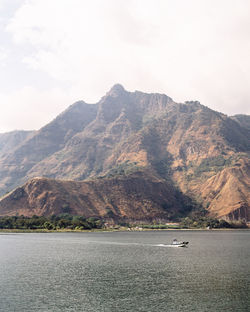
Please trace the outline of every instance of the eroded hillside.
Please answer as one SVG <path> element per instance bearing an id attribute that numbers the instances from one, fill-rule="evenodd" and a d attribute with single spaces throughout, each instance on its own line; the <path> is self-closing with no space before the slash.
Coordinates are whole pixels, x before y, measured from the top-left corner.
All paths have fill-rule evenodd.
<path id="1" fill-rule="evenodd" d="M 80 182 L 74 181 L 64 181 L 45 178 L 36 178 L 32 179 L 23 186 L 19 187 L 3 198 L 0 202 L 0 207 L 1 215 L 21 215 L 30 216 L 37 215 L 39 216 L 66 213 L 88 217 L 94 216 L 96 217 L 113 218 L 121 220 L 142 220 L 165 219 L 171 219 L 177 215 L 184 216 L 188 210 L 192 209 L 191 203 L 189 199 L 178 191 L 170 184 L 149 172 L 139 172 L 126 175 L 110 178 L 103 178 Z"/>

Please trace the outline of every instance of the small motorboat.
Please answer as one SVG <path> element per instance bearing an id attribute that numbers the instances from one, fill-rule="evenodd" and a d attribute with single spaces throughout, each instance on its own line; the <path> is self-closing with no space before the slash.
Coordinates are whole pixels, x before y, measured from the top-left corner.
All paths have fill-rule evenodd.
<path id="1" fill-rule="evenodd" d="M 178 239 L 174 239 L 171 245 L 175 247 L 187 247 L 187 246 L 189 242 L 184 241 L 182 242 L 176 240 Z"/>

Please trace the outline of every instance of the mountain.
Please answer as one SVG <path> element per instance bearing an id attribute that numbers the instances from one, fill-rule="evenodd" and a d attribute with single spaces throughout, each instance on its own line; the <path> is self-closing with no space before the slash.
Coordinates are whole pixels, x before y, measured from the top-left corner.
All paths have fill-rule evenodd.
<path id="1" fill-rule="evenodd" d="M 40 176 L 52 179 L 70 180 L 87 182 L 90 178 L 97 185 L 101 187 L 99 180 L 106 181 L 110 179 L 129 179 L 128 175 L 142 173 L 137 179 L 142 179 L 142 183 L 137 183 L 142 187 L 137 191 L 142 197 L 146 195 L 143 187 L 144 175 L 153 181 L 156 177 L 164 183 L 172 195 L 167 197 L 174 198 L 177 193 L 183 198 L 183 209 L 189 211 L 191 202 L 193 207 L 202 207 L 207 210 L 211 216 L 227 219 L 249 219 L 250 200 L 249 195 L 249 169 L 250 131 L 248 125 L 248 117 L 244 115 L 238 115 L 230 117 L 212 110 L 196 101 L 190 101 L 183 103 L 176 103 L 168 96 L 156 93 L 148 94 L 139 91 L 131 92 L 126 91 L 121 85 L 115 85 L 97 104 L 75 103 L 49 124 L 33 134 L 14 149 L 9 148 L 9 152 L 0 157 L 0 185 L 2 194 L 22 184 L 35 177 Z M 178 214 L 179 205 L 170 199 L 169 207 Z M 158 203 L 157 195 L 152 193 L 152 202 Z M 2 199 L 0 203 L 0 215 L 3 213 Z M 113 190 L 109 190 L 107 195 L 111 196 Z M 124 198 L 125 194 L 121 192 L 120 196 Z"/>

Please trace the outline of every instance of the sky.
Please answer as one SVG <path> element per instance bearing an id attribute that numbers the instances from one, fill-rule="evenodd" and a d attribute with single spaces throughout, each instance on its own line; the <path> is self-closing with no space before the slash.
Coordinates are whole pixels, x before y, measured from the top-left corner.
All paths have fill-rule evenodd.
<path id="1" fill-rule="evenodd" d="M 88 0 L 0 0 L 0 132 L 37 129 L 49 122 L 75 101 L 82 100 L 88 103 L 96 103 L 114 84 L 121 83 L 127 91 L 157 92 L 166 94 L 178 102 L 197 100 L 211 108 L 229 115 L 238 114 L 250 114 L 250 0 Z"/>

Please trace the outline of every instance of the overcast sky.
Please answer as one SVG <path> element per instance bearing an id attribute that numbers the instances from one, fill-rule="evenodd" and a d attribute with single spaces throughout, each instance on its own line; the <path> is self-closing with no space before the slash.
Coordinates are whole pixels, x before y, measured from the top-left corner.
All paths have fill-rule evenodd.
<path id="1" fill-rule="evenodd" d="M 0 132 L 10 131 L 16 129 L 37 129 L 44 125 L 75 101 L 83 100 L 89 103 L 95 103 L 116 83 L 120 83 L 129 91 L 159 92 L 167 94 L 176 101 L 198 100 L 203 104 L 229 115 L 240 113 L 250 114 L 250 0 L 26 0 L 0 0 Z"/>

